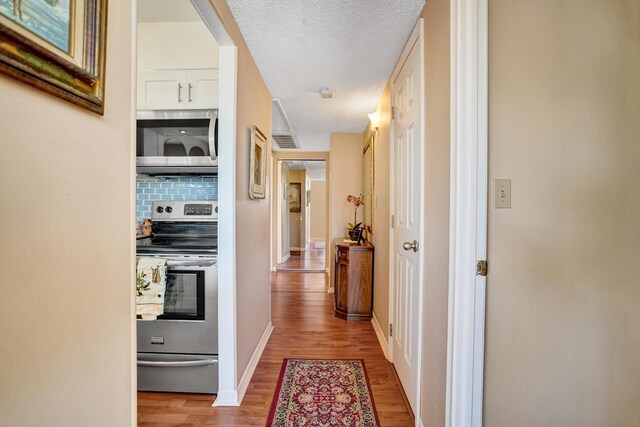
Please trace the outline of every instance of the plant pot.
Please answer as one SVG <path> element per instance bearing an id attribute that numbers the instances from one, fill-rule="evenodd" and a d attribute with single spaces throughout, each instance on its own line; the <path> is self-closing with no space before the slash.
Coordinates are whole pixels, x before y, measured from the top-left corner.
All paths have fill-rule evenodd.
<path id="1" fill-rule="evenodd" d="M 350 230 L 348 231 L 350 239 L 353 241 L 358 241 L 362 230 L 358 229 L 356 230 Z"/>

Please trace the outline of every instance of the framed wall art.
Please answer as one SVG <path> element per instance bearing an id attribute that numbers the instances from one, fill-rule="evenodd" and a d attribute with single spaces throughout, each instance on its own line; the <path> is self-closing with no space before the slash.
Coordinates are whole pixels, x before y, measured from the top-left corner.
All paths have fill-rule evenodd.
<path id="1" fill-rule="evenodd" d="M 300 213 L 301 211 L 302 200 L 301 198 L 302 194 L 301 189 L 301 183 L 289 183 L 288 189 L 289 211 L 291 213 Z"/>
<path id="2" fill-rule="evenodd" d="M 267 145 L 267 139 L 263 133 L 255 126 L 253 125 L 252 130 L 250 146 L 250 170 L 249 195 L 251 199 L 265 199 L 266 179 L 266 167 Z"/>
<path id="3" fill-rule="evenodd" d="M 99 114 L 104 114 L 104 85 L 106 42 L 107 0 L 0 0 L 0 72 L 68 101 Z"/>

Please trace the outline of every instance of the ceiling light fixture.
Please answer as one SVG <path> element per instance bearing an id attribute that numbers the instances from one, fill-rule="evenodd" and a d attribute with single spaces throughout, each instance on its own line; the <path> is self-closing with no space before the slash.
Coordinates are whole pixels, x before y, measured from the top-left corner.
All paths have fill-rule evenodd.
<path id="1" fill-rule="evenodd" d="M 320 90 L 320 94 L 323 99 L 330 99 L 335 97 L 335 91 L 332 90 L 328 88 L 321 88 Z"/>
<path id="2" fill-rule="evenodd" d="M 376 110 L 376 112 L 370 113 L 368 115 L 372 128 L 378 129 L 380 124 L 380 119 L 379 114 Z"/>

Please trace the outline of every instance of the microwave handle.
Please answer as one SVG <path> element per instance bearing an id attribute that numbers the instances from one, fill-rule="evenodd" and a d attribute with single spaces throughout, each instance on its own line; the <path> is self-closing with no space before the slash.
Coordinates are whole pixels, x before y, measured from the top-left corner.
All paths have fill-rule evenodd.
<path id="1" fill-rule="evenodd" d="M 214 115 L 211 119 L 209 123 L 208 141 L 209 145 L 209 150 L 212 161 L 217 159 L 217 136 L 218 132 L 217 123 L 217 115 Z"/>
<path id="2" fill-rule="evenodd" d="M 195 260 L 191 261 L 187 260 L 177 261 L 171 260 L 167 260 L 166 267 L 191 267 L 189 266 L 198 267 L 210 267 L 216 265 L 216 261 Z"/>

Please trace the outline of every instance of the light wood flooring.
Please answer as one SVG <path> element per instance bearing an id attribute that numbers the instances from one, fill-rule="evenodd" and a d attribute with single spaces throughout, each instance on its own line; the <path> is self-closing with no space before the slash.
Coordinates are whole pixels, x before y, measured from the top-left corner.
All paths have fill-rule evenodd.
<path id="1" fill-rule="evenodd" d="M 138 392 L 138 426 L 210 425 L 221 426 L 264 426 L 267 418 L 283 358 L 361 358 L 365 361 L 381 426 L 396 427 L 412 426 L 412 422 L 393 374 L 391 366 L 384 357 L 370 322 L 345 321 L 335 317 L 333 313 L 333 295 L 325 293 L 329 282 L 325 273 L 272 273 L 272 321 L 275 328 L 259 363 L 240 407 L 211 408 L 214 396 L 186 394 Z"/>

